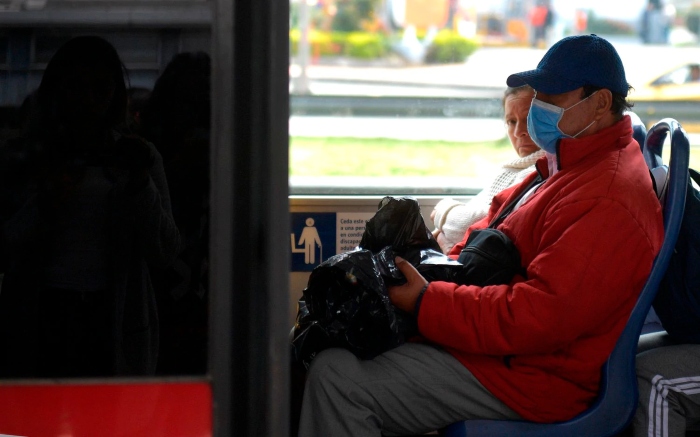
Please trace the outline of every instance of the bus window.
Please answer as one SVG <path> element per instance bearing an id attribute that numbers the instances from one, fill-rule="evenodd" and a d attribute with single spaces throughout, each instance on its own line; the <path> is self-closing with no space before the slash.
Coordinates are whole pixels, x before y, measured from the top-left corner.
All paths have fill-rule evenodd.
<path id="1" fill-rule="evenodd" d="M 626 66 L 628 81 L 634 88 L 629 97 L 643 121 L 649 126 L 662 117 L 674 117 L 689 127 L 696 125 L 700 115 L 692 102 L 700 97 L 693 81 L 686 81 L 688 65 L 698 62 L 697 35 L 687 29 L 688 4 L 670 1 L 662 14 L 644 15 L 647 1 L 639 0 L 614 6 L 602 1 L 447 1 L 392 0 L 388 1 L 291 0 L 290 65 L 291 116 L 290 121 L 290 184 L 293 194 L 319 194 L 352 192 L 359 194 L 381 191 L 388 193 L 422 193 L 472 195 L 488 184 L 503 164 L 515 158 L 504 129 L 502 100 L 506 79 L 511 72 L 533 69 L 548 47 L 565 36 L 586 33 L 602 34 L 616 46 Z M 653 86 L 671 71 L 678 71 L 672 82 L 681 84 L 676 88 Z M 652 41 L 646 32 L 663 26 L 663 38 Z"/>
<path id="2" fill-rule="evenodd" d="M 78 2 L 13 2 L 0 15 L 0 160 L 0 198 L 3 235 L 0 258 L 0 349 L 0 378 L 206 375 L 207 367 L 209 280 L 209 169 L 211 45 L 211 2 L 197 0 L 155 5 L 114 0 L 91 6 Z"/>

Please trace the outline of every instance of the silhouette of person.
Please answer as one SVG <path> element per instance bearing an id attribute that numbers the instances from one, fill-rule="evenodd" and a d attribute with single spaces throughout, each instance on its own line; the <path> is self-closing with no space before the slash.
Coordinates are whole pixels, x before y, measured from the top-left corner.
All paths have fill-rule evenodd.
<path id="1" fill-rule="evenodd" d="M 305 222 L 307 226 L 302 231 L 299 241 L 299 245 L 304 245 L 305 261 L 306 264 L 315 264 L 316 260 L 315 261 L 316 245 L 322 247 L 321 241 L 316 227 L 314 227 L 314 222 L 313 218 L 307 218 Z"/>
<path id="2" fill-rule="evenodd" d="M 668 36 L 667 32 L 668 24 L 668 20 L 664 12 L 664 6 L 661 0 L 649 0 L 642 14 L 640 34 L 643 43 L 648 44 L 666 44 Z"/>
<path id="3" fill-rule="evenodd" d="M 171 266 L 155 275 L 156 295 L 160 311 L 161 335 L 161 351 L 157 372 L 161 374 L 201 374 L 206 372 L 208 314 L 209 150 L 210 104 L 210 85 L 211 63 L 209 55 L 203 52 L 187 53 L 175 55 L 156 82 L 149 99 L 141 113 L 140 133 L 155 145 L 163 156 L 165 172 L 169 183 L 174 219 L 180 231 L 183 244 L 182 251 Z"/>
<path id="4" fill-rule="evenodd" d="M 4 175 L 3 183 L 13 183 L 17 188 L 3 200 L 0 247 L 7 264 L 0 297 L 0 375 L 42 377 L 117 375 L 145 375 L 154 373 L 158 349 L 157 311 L 150 275 L 150 268 L 169 264 L 179 251 L 180 237 L 172 217 L 168 189 L 161 157 L 151 143 L 125 132 L 127 101 L 124 67 L 114 47 L 105 40 L 94 36 L 81 36 L 70 40 L 57 51 L 48 64 L 37 92 L 33 112 L 22 140 L 13 145 L 0 173 Z"/>
<path id="5" fill-rule="evenodd" d="M 546 45 L 548 35 L 546 34 L 553 23 L 553 13 L 548 1 L 544 0 L 538 0 L 538 1 L 534 8 L 529 11 L 529 19 L 533 34 L 531 43 L 532 47 L 540 47 Z"/>

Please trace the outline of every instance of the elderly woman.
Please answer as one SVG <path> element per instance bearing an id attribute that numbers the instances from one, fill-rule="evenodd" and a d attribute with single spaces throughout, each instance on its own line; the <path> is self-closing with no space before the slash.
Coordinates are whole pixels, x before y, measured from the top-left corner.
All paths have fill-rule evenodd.
<path id="1" fill-rule="evenodd" d="M 500 172 L 491 182 L 488 187 L 483 190 L 467 203 L 462 203 L 450 198 L 444 199 L 438 203 L 431 214 L 431 218 L 436 226 L 434 234 L 443 252 L 448 253 L 454 245 L 462 240 L 467 228 L 487 215 L 492 198 L 503 189 L 520 182 L 535 169 L 535 162 L 544 155 L 544 151 L 540 150 L 530 137 L 527 130 L 527 117 L 534 94 L 533 89 L 526 85 L 518 88 L 507 88 L 503 96 L 504 118 L 508 136 L 519 158 L 504 164 Z"/>

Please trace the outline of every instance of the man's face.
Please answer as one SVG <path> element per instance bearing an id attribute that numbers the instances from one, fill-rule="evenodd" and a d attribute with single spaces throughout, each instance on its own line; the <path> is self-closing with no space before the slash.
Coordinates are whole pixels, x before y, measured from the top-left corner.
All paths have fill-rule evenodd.
<path id="1" fill-rule="evenodd" d="M 595 116 L 596 100 L 594 95 L 590 98 L 582 102 L 583 87 L 565 93 L 559 94 L 548 94 L 538 91 L 536 94 L 536 99 L 559 107 L 564 109 L 571 108 L 565 111 L 558 125 L 561 131 L 565 134 L 573 136 L 578 133 L 591 124 Z M 578 136 L 583 137 L 595 132 L 587 129 Z"/>

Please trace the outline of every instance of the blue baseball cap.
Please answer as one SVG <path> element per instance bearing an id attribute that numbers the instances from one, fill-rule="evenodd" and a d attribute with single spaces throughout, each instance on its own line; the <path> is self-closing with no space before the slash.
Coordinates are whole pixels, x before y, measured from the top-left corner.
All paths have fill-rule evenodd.
<path id="1" fill-rule="evenodd" d="M 510 75 L 507 79 L 507 85 L 511 87 L 519 87 L 527 84 L 537 91 L 549 94 L 562 94 L 587 85 L 608 89 L 612 92 L 627 97 L 629 86 L 626 80 L 623 64 L 615 48 L 606 40 L 594 34 L 588 35 L 571 36 L 561 39 L 550 48 L 539 63 L 536 69 Z"/>

